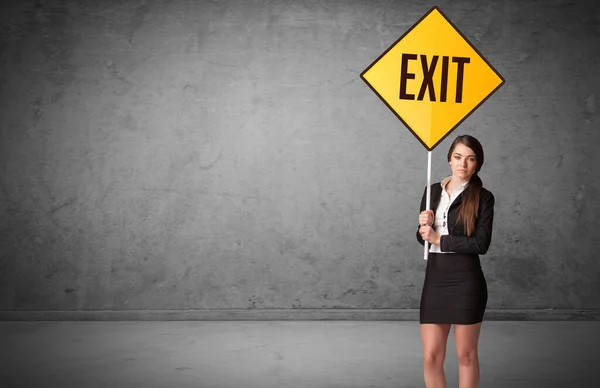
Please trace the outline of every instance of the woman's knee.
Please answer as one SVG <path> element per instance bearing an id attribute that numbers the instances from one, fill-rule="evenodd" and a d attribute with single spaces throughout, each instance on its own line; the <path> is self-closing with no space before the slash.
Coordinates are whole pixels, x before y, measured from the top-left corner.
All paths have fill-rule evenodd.
<path id="1" fill-rule="evenodd" d="M 426 367 L 437 368 L 442 366 L 444 362 L 445 356 L 444 352 L 439 350 L 437 351 L 428 351 L 424 352 L 424 363 Z"/>
<path id="2" fill-rule="evenodd" d="M 459 365 L 464 366 L 469 366 L 476 365 L 478 361 L 478 357 L 477 352 L 476 350 L 460 350 L 458 351 L 457 352 L 457 356 Z"/>

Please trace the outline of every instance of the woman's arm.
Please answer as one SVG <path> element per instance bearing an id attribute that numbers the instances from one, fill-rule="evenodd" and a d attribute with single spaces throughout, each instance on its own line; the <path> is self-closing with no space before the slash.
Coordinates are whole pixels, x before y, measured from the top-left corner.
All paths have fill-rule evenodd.
<path id="1" fill-rule="evenodd" d="M 469 253 L 482 255 L 486 253 L 491 243 L 493 224 L 495 199 L 492 193 L 488 191 L 485 196 L 482 190 L 482 197 L 480 213 L 476 223 L 476 231 L 471 237 L 450 235 L 442 235 L 440 238 L 440 247 L 442 252 Z"/>

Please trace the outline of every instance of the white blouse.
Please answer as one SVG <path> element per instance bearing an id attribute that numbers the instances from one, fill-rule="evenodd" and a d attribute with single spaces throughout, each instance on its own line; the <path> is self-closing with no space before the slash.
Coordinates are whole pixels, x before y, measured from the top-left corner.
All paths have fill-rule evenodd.
<path id="1" fill-rule="evenodd" d="M 467 182 L 459 186 L 453 191 L 452 196 L 449 196 L 445 188 L 447 184 L 451 179 L 451 175 L 441 180 L 442 192 L 438 207 L 435 212 L 435 216 L 433 228 L 440 236 L 444 235 L 448 235 L 447 214 L 449 207 L 454 201 L 464 190 L 468 184 Z M 442 252 L 440 245 L 434 244 L 430 244 L 430 252 L 439 253 L 454 253 L 452 252 Z"/>

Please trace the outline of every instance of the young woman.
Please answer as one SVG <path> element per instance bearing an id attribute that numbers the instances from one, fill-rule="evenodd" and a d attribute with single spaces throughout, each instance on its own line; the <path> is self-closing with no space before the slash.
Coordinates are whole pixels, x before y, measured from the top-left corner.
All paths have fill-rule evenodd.
<path id="1" fill-rule="evenodd" d="M 479 377 L 478 344 L 480 329 L 487 303 L 487 285 L 478 256 L 486 253 L 491 241 L 495 199 L 492 193 L 484 188 L 478 174 L 484 162 L 483 149 L 478 140 L 468 135 L 456 137 L 450 148 L 447 156 L 452 174 L 441 181 L 433 184 L 430 191 L 431 209 L 425 209 L 426 197 L 424 192 L 420 207 L 419 226 L 416 235 L 418 241 L 423 245 L 425 240 L 430 243 L 420 307 L 420 323 L 424 352 L 424 379 L 427 388 L 446 388 L 444 366 L 447 339 L 451 325 L 453 325 L 459 366 L 459 388 L 478 388 Z"/>

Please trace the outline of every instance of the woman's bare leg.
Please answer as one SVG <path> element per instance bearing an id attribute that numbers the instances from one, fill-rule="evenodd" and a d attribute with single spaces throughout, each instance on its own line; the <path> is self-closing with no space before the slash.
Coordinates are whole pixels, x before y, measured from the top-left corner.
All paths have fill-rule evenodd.
<path id="1" fill-rule="evenodd" d="M 477 388 L 479 383 L 480 373 L 478 355 L 478 345 L 481 323 L 470 325 L 454 325 L 454 332 L 459 368 L 459 388 Z"/>
<path id="2" fill-rule="evenodd" d="M 421 331 L 424 353 L 424 379 L 427 388 L 446 388 L 446 380 L 443 366 L 445 358 L 447 340 L 451 325 L 449 324 L 421 324 Z"/>

